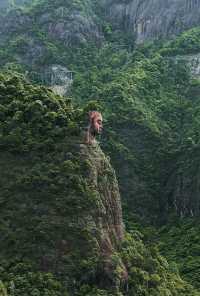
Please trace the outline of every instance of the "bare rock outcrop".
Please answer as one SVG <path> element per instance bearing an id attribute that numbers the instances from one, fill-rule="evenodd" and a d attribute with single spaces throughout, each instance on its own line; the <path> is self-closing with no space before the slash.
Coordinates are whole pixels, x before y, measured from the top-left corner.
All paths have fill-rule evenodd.
<path id="1" fill-rule="evenodd" d="M 171 37 L 185 30 L 200 24 L 200 0 L 169 0 L 165 1 L 161 0 L 141 0 L 119 1 L 110 0 L 104 3 L 107 7 L 107 16 L 115 26 L 117 23 L 118 28 L 124 28 L 126 32 L 128 31 L 134 34 L 138 43 L 144 42 L 146 40 L 156 39 L 166 37 Z"/>
<path id="2" fill-rule="evenodd" d="M 80 148 L 81 158 L 87 160 L 89 167 L 87 179 L 90 186 L 94 189 L 97 194 L 99 198 L 99 202 L 97 210 L 97 213 L 95 213 L 95 220 L 97 227 L 100 231 L 100 237 L 101 239 L 99 243 L 102 249 L 102 253 L 110 253 L 119 246 L 123 239 L 124 235 L 124 229 L 122 217 L 121 201 L 119 191 L 118 185 L 115 174 L 114 170 L 110 164 L 109 159 L 105 156 L 98 143 L 91 145 L 82 144 Z"/>

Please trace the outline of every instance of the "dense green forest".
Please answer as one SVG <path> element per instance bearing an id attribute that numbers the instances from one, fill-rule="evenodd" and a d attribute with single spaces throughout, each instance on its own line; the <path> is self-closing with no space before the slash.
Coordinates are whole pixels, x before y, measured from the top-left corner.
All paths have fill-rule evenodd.
<path id="1" fill-rule="evenodd" d="M 181 280 L 177 270 L 161 257 L 156 246 L 146 247 L 141 240 L 142 235 L 135 230 L 127 234 L 120 248 L 112 255 L 109 270 L 109 280 L 104 279 L 105 273 L 102 268 L 103 260 L 98 248 L 98 225 L 92 222 L 96 213 L 101 206 L 100 197 L 91 185 L 91 181 L 88 177 L 92 165 L 88 158 L 83 158 L 79 150 L 79 127 L 82 121 L 84 111 L 74 109 L 69 100 L 58 97 L 41 87 L 36 87 L 26 82 L 22 78 L 4 73 L 1 77 L 1 177 L 1 228 L 3 235 L 1 242 L 1 279 L 7 287 L 9 295 L 83 295 L 121 295 L 120 292 L 130 295 L 199 295 L 193 288 Z M 121 273 L 123 266 L 121 262 L 126 265 L 129 277 L 126 287 L 120 284 Z M 108 183 L 113 174 L 105 162 L 106 170 L 103 174 L 104 178 L 108 175 Z M 107 185 L 102 178 L 102 184 Z"/>
<path id="2" fill-rule="evenodd" d="M 107 19 L 100 1 L 45 1 L 9 12 L 6 16 L 8 31 L 0 34 L 0 63 L 1 67 L 0 86 L 0 176 L 0 228 L 3 235 L 0 244 L 0 295 L 5 296 L 49 296 L 53 295 L 102 296 L 140 295 L 149 296 L 190 296 L 200 295 L 199 217 L 200 213 L 200 149 L 200 76 L 193 74 L 187 57 L 200 54 L 200 27 L 193 28 L 170 40 L 157 40 L 138 45 L 131 33 L 116 29 Z M 125 226 L 125 237 L 119 246 L 112 237 L 112 255 L 108 257 L 102 255 L 100 246 L 103 234 L 109 232 L 103 225 L 95 220 L 99 213 L 103 213 L 102 196 L 106 196 L 107 191 L 115 193 L 118 179 Z M 103 113 L 105 130 L 99 140 L 103 153 L 99 147 L 83 152 L 81 146 L 81 132 L 86 123 L 87 111 L 95 109 Z M 57 96 L 50 88 L 50 82 L 43 79 L 44 69 L 58 64 L 73 71 L 73 83 L 65 97 Z M 81 17 L 87 17 L 92 32 L 88 38 L 80 22 L 80 34 L 74 31 L 67 38 L 67 45 L 61 37 L 48 31 L 53 21 L 79 22 L 74 15 L 75 11 Z M 98 189 L 91 185 L 90 174 L 97 170 L 100 175 Z M 129 278 L 123 278 L 126 271 Z M 96 159 L 100 154 L 100 164 Z M 11 24 L 16 21 L 14 30 Z"/>

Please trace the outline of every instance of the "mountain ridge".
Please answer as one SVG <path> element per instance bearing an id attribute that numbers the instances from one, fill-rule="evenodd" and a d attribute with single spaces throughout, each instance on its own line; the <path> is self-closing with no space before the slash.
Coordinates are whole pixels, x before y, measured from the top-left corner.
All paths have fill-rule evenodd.
<path id="1" fill-rule="evenodd" d="M 199 221 L 200 207 L 199 167 L 200 125 L 199 99 L 200 87 L 199 77 L 187 60 L 188 54 L 198 56 L 200 51 L 200 28 L 195 27 L 199 9 L 198 1 L 183 1 L 182 5 L 188 5 L 187 10 L 177 6 L 178 1 L 109 1 L 83 1 L 45 0 L 32 6 L 13 9 L 0 17 L 0 65 L 3 71 L 0 77 L 0 145 L 1 179 L 0 202 L 2 206 L 0 218 L 4 234 L 0 250 L 1 274 L 0 288 L 5 293 L 4 284 L 11 295 L 23 296 L 44 294 L 47 289 L 49 296 L 112 296 L 127 295 L 178 296 L 199 295 L 199 291 L 180 278 L 176 263 L 180 267 L 181 277 L 198 289 L 199 269 L 198 227 L 195 221 Z M 102 112 L 104 119 L 104 134 L 99 138 L 102 151 L 98 146 L 87 148 L 80 140 L 80 130 L 87 125 L 84 117 L 92 109 Z M 63 81 L 69 72 L 72 81 L 64 97 L 57 96 L 51 89 L 45 89 L 44 84 L 53 87 L 58 78 L 53 70 L 55 66 Z M 161 242 L 161 252 L 168 258 L 169 263 L 161 256 L 156 245 Z M 122 197 L 124 220 L 122 221 L 119 189 Z M 149 15 L 153 9 L 155 15 L 149 24 Z M 192 25 L 190 30 L 174 36 Z M 180 243 L 175 242 L 181 232 Z M 189 216 L 191 223 L 184 225 Z M 154 40 L 156 36 L 167 40 Z M 189 19 L 194 13 L 194 22 Z M 129 232 L 124 230 L 124 222 Z M 173 251 L 176 245 L 178 254 Z M 144 235 L 138 233 L 139 228 Z M 191 242 L 187 239 L 190 234 Z"/>

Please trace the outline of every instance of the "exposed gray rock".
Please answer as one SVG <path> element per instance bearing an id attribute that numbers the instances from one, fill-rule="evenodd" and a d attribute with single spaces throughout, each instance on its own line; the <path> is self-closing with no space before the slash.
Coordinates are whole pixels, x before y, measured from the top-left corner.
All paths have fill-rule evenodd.
<path id="1" fill-rule="evenodd" d="M 80 146 L 80 155 L 82 161 L 87 161 L 89 168 L 87 179 L 90 186 L 96 193 L 98 197 L 98 205 L 95 210 L 93 219 L 99 232 L 98 242 L 99 248 L 103 261 L 104 261 L 103 272 L 104 276 L 111 278 L 110 275 L 113 274 L 114 269 L 112 255 L 116 250 L 119 250 L 124 237 L 124 226 L 122 216 L 121 202 L 118 184 L 114 170 L 111 165 L 109 160 L 102 151 L 98 143 L 90 145 L 82 144 Z M 128 276 L 126 268 L 121 259 L 119 263 L 120 271 L 120 277 L 122 281 L 126 280 Z"/>
<path id="2" fill-rule="evenodd" d="M 102 3 L 107 6 L 107 15 L 110 21 L 118 28 L 122 27 L 135 35 L 138 43 L 144 42 L 146 40 L 154 39 L 176 35 L 182 31 L 198 25 L 200 24 L 200 0 L 142 0 L 118 1 L 111 1 L 113 0 Z"/>
<path id="3" fill-rule="evenodd" d="M 54 38 L 61 40 L 64 44 L 66 46 L 70 46 L 74 44 L 80 43 L 85 43 L 90 40 L 96 41 L 97 42 L 102 38 L 98 28 L 97 26 L 90 16 L 87 16 L 83 15 L 79 12 L 74 12 L 67 18 L 69 19 L 57 19 L 57 21 L 52 22 L 52 21 L 47 24 L 46 23 L 46 28 L 45 28 L 48 33 L 48 35 Z"/>
<path id="4" fill-rule="evenodd" d="M 66 47 L 82 43 L 86 43 L 90 41 L 101 42 L 103 38 L 100 27 L 97 23 L 96 16 L 92 10 L 89 4 L 84 4 L 84 9 L 80 9 L 76 8 L 71 9 L 70 10 L 66 3 L 66 7 L 60 6 L 47 12 L 45 9 L 40 11 L 36 15 L 30 13 L 26 13 L 23 9 L 17 9 L 9 11 L 7 15 L 0 17 L 0 42 L 6 40 L 11 34 L 15 33 L 18 35 L 22 32 L 29 36 L 33 36 L 33 24 L 36 24 L 41 31 L 49 37 L 62 42 Z"/>
<path id="5" fill-rule="evenodd" d="M 189 67 L 191 71 L 191 74 L 195 77 L 200 78 L 200 53 L 196 54 L 190 55 L 182 55 L 174 57 L 174 60 L 178 62 L 178 61 L 182 61 L 186 63 Z"/>
<path id="6" fill-rule="evenodd" d="M 114 29 L 121 30 L 125 32 L 131 33 L 138 43 L 153 39 L 171 37 L 185 30 L 200 24 L 200 0 L 131 0 L 127 1 L 101 0 L 100 3 L 105 13 L 106 19 L 113 24 Z M 98 43 L 102 43 L 103 37 L 96 12 L 93 9 L 92 2 L 88 1 L 83 3 L 81 7 L 70 8 L 67 4 L 59 6 L 54 9 L 47 11 L 45 9 L 40 11 L 34 19 L 21 10 L 11 11 L 7 16 L 0 19 L 0 40 L 6 38 L 7 34 L 23 31 L 25 27 L 27 34 L 31 29 L 35 22 L 41 29 L 45 33 L 51 38 L 61 41 L 66 47 L 82 43 L 86 43 L 90 41 L 94 41 Z M 4 0 L 0 6 L 5 7 L 9 1 Z M 103 14 L 98 16 L 103 19 Z"/>
<path id="7" fill-rule="evenodd" d="M 60 95 L 62 96 L 67 94 L 71 85 L 72 85 L 73 81 L 73 73 L 67 69 L 67 68 L 60 65 L 53 65 L 47 69 L 46 75 L 50 75 L 50 84 L 51 88 L 55 93 Z"/>
<path id="8" fill-rule="evenodd" d="M 50 65 L 50 66 L 43 68 L 42 67 L 40 72 L 31 71 L 26 73 L 27 78 L 31 80 L 32 81 L 37 81 L 39 85 L 40 84 L 45 85 L 52 89 L 55 93 L 62 96 L 67 95 L 70 88 L 73 82 L 73 72 L 68 70 L 67 68 L 60 65 Z"/>
<path id="9" fill-rule="evenodd" d="M 31 17 L 27 14 L 22 11 L 21 9 L 16 9 L 18 10 L 13 10 L 3 17 L 0 18 L 0 43 L 4 41 L 9 38 L 9 36 L 16 33 L 18 35 L 25 30 L 25 32 L 27 32 L 32 29 L 33 23 Z"/>

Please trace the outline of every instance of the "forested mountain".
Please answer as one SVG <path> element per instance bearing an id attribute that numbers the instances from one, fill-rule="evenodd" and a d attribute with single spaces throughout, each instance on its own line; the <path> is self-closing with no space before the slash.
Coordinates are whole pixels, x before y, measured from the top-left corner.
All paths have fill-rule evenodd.
<path id="1" fill-rule="evenodd" d="M 28 5 L 15 10 L 11 9 L 7 15 L 3 15 L 0 21 L 1 28 L 0 37 L 0 43 L 2 51 L 1 56 L 1 64 L 12 61 L 19 62 L 27 67 L 31 65 L 31 71 L 34 67 L 39 68 L 52 62 L 66 63 L 65 59 L 66 51 L 68 52 L 70 47 L 91 42 L 99 46 L 105 43 L 108 39 L 118 45 L 124 46 L 132 48 L 134 42 L 139 43 L 143 41 L 169 37 L 170 38 L 185 30 L 198 25 L 200 21 L 199 16 L 200 9 L 199 0 L 159 1 L 158 0 L 146 1 L 137 0 L 129 1 L 97 1 L 93 0 L 81 1 L 62 1 L 42 0 L 44 1 L 23 1 Z M 17 7 L 21 2 L 20 1 L 10 2 L 8 1 L 1 5 Z M 33 7 L 29 5 L 33 2 Z"/>
<path id="2" fill-rule="evenodd" d="M 2 235 L 0 243 L 0 291 L 6 295 L 6 288 L 9 295 L 92 295 L 129 295 L 190 296 L 200 295 L 199 279 L 200 263 L 199 255 L 200 177 L 199 153 L 200 123 L 200 44 L 199 1 L 147 1 L 85 1 L 43 0 L 18 8 L 14 6 L 0 17 L 0 64 L 2 73 L 0 79 L 0 144 L 1 156 L 0 201 L 1 205 L 0 216 Z M 99 139 L 100 145 L 88 147 L 82 143 L 81 130 L 85 127 L 88 110 L 96 110 L 102 112 L 104 119 L 104 133 Z M 65 95 L 60 97 L 55 92 Z M 123 212 L 122 222 L 121 199 Z"/>

